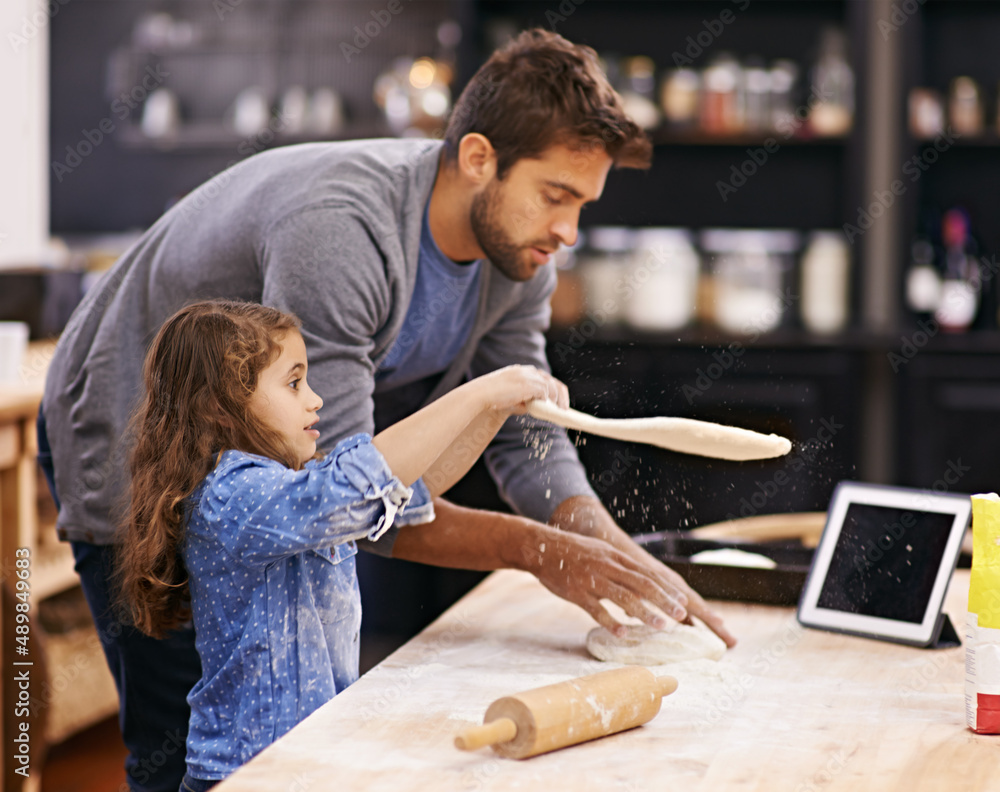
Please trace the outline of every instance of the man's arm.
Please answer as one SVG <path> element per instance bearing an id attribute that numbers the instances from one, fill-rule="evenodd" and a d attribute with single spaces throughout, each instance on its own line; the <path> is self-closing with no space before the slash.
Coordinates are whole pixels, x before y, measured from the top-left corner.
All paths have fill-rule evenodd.
<path id="1" fill-rule="evenodd" d="M 736 643 L 735 637 L 725 629 L 721 617 L 707 606 L 703 598 L 690 588 L 680 575 L 649 554 L 618 526 L 599 500 L 586 496 L 576 496 L 568 499 L 558 506 L 550 518 L 550 523 L 564 530 L 599 539 L 609 543 L 635 561 L 642 570 L 666 590 L 676 589 L 686 597 L 686 614 L 698 617 L 731 647 Z"/>
<path id="2" fill-rule="evenodd" d="M 393 547 L 393 557 L 441 566 L 485 571 L 506 568 L 519 569 L 532 573 L 553 593 L 582 607 L 600 624 L 616 634 L 622 634 L 622 628 L 601 605 L 600 600 L 606 598 L 621 606 L 625 612 L 657 628 L 666 627 L 662 617 L 644 603 L 651 603 L 669 616 L 679 619 L 686 617 L 685 603 L 697 598 L 677 576 L 680 585 L 668 574 L 652 573 L 654 560 L 616 547 L 613 542 L 537 522 L 523 517 L 460 507 L 440 499 L 435 499 L 436 520 L 425 525 L 401 528 Z M 723 629 L 720 635 L 732 644 L 733 640 Z M 717 633 L 722 623 L 716 618 Z"/>

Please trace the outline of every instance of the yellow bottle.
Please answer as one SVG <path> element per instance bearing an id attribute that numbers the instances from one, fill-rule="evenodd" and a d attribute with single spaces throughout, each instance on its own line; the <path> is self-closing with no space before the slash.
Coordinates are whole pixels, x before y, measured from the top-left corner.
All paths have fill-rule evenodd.
<path id="1" fill-rule="evenodd" d="M 973 552 L 966 631 L 966 714 L 968 727 L 977 733 L 1000 734 L 1000 495 L 990 494 L 972 496 Z"/>

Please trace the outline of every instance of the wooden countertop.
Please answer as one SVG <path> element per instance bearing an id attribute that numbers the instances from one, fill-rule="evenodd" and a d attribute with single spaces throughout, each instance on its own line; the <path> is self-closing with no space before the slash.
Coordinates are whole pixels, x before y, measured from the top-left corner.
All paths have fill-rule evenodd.
<path id="1" fill-rule="evenodd" d="M 926 650 L 800 628 L 792 609 L 718 602 L 718 607 L 741 642 L 718 663 L 705 660 L 653 669 L 676 676 L 680 686 L 650 723 L 636 729 L 523 761 L 498 758 L 489 748 L 467 754 L 452 747 L 456 733 L 478 722 L 495 698 L 612 667 L 588 658 L 583 641 L 593 622 L 583 611 L 551 594 L 526 572 L 502 571 L 491 576 L 416 637 L 218 787 L 221 792 L 352 790 L 583 790 L 633 792 L 644 790 L 758 790 L 765 792 L 960 790 L 997 789 L 999 737 L 977 735 L 966 729 L 964 709 L 964 648 Z M 959 570 L 949 591 L 947 608 L 957 626 L 965 623 L 969 574 Z"/>

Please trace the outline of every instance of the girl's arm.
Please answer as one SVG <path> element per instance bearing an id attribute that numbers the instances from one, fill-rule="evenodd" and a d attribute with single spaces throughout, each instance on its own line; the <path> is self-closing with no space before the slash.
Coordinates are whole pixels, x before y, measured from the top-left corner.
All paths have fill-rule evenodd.
<path id="1" fill-rule="evenodd" d="M 518 365 L 504 368 L 475 379 L 451 391 L 432 403 L 376 435 L 372 443 L 384 457 L 393 473 L 407 486 L 426 474 L 425 481 L 434 496 L 446 490 L 468 470 L 510 414 L 523 411 L 527 402 L 536 399 L 551 399 L 561 404 L 568 404 L 566 387 L 546 372 L 529 366 Z"/>
<path id="2" fill-rule="evenodd" d="M 509 416 L 507 411 L 486 410 L 474 419 L 451 445 L 434 462 L 422 476 L 432 496 L 436 497 L 446 492 L 465 475 L 499 431 Z"/>

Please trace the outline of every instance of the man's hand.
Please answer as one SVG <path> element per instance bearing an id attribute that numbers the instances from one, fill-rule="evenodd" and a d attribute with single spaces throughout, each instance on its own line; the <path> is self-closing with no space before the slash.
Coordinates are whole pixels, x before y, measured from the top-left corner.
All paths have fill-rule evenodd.
<path id="1" fill-rule="evenodd" d="M 608 587 L 618 595 L 599 594 L 596 598 L 606 597 L 622 607 L 629 614 L 656 628 L 660 628 L 648 607 L 636 607 L 633 600 L 638 597 L 647 599 L 669 615 L 680 620 L 688 620 L 691 615 L 698 617 L 730 647 L 736 644 L 736 638 L 727 631 L 720 616 L 686 583 L 681 576 L 650 555 L 617 526 L 599 501 L 587 496 L 579 496 L 565 500 L 550 517 L 551 524 L 568 531 L 609 544 L 628 559 L 628 568 L 633 576 L 608 577 Z M 687 611 L 679 616 L 655 600 L 640 592 L 651 589 L 628 585 L 618 589 L 611 581 L 635 581 L 636 575 L 656 592 L 660 592 L 673 604 L 682 604 Z M 536 573 L 545 585 L 556 593 L 579 604 L 590 612 L 599 623 L 618 634 L 611 626 L 618 625 L 601 606 L 597 606 L 606 618 L 601 618 L 576 598 L 562 593 Z M 585 570 L 577 580 L 587 583 Z"/>
<path id="2" fill-rule="evenodd" d="M 552 516 L 553 525 L 546 525 L 523 517 L 461 507 L 440 498 L 435 499 L 436 520 L 428 524 L 402 527 L 393 546 L 393 557 L 445 567 L 479 570 L 519 569 L 531 572 L 553 593 L 585 609 L 599 624 L 620 635 L 620 626 L 600 604 L 602 597 L 616 603 L 627 613 L 658 629 L 664 626 L 661 615 L 647 605 L 644 600 L 673 618 L 684 619 L 691 615 L 699 617 L 731 647 L 736 641 L 724 628 L 721 620 L 679 576 L 649 555 L 620 529 L 595 498 L 582 497 L 567 499 Z"/>
<path id="3" fill-rule="evenodd" d="M 614 619 L 599 601 L 606 598 L 616 603 L 628 614 L 660 630 L 669 624 L 658 611 L 651 608 L 650 603 L 667 615 L 679 620 L 686 618 L 687 595 L 678 586 L 653 577 L 639 563 L 607 542 L 597 539 L 556 529 L 538 531 L 521 549 L 525 569 L 535 575 L 543 585 L 556 595 L 582 607 L 600 624 L 619 636 L 625 635 L 625 628 Z"/>

